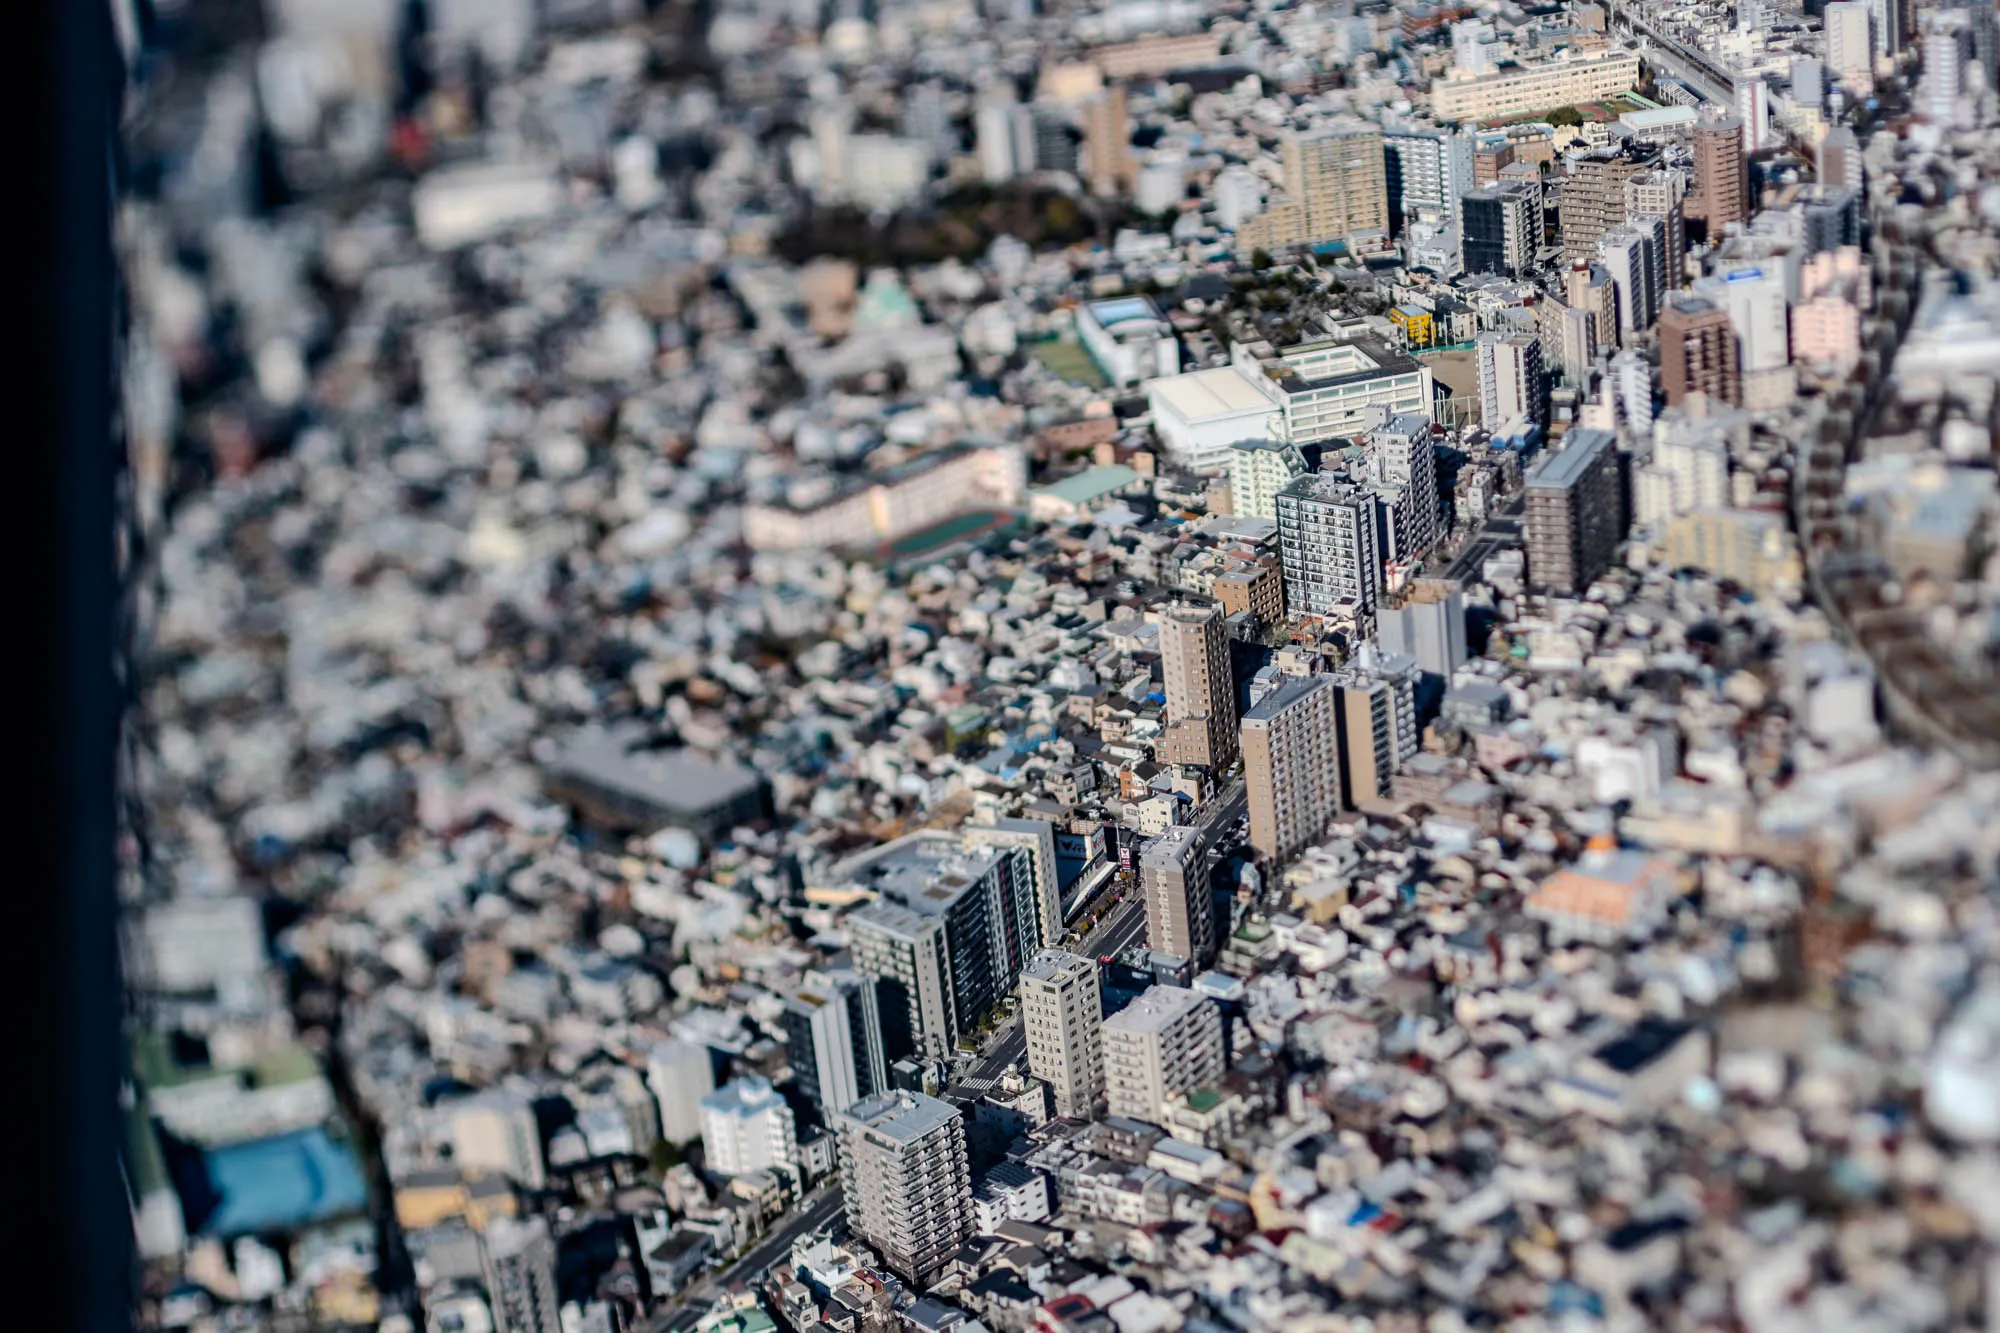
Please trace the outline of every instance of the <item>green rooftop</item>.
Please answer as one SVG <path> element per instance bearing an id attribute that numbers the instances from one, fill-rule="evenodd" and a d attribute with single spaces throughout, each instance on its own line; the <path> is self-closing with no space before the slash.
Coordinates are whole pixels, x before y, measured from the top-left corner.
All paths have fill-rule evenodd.
<path id="1" fill-rule="evenodd" d="M 1037 497 L 1046 496 L 1074 505 L 1083 505 L 1118 492 L 1140 480 L 1137 471 L 1123 464 L 1109 464 L 1095 467 L 1047 486 L 1035 488 L 1032 494 Z"/>
<path id="2" fill-rule="evenodd" d="M 1224 1099 L 1221 1093 L 1212 1089 L 1200 1089 L 1187 1094 L 1188 1107 L 1194 1112 L 1204 1114 L 1213 1110 L 1222 1104 Z"/>

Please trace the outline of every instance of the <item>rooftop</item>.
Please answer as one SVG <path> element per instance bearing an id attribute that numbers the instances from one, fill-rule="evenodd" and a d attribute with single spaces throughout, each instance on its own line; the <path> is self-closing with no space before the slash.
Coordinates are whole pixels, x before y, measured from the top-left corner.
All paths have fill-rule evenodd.
<path id="1" fill-rule="evenodd" d="M 1080 505 L 1121 491 L 1139 481 L 1140 473 L 1123 463 L 1096 466 L 1067 478 L 1033 490 L 1032 496 L 1053 498 L 1073 505 Z"/>
<path id="2" fill-rule="evenodd" d="M 1149 392 L 1182 418 L 1195 422 L 1239 414 L 1272 410 L 1275 404 L 1251 376 L 1256 372 L 1232 366 L 1225 366 L 1159 378 L 1149 382 Z"/>
<path id="3" fill-rule="evenodd" d="M 1085 309 L 1098 324 L 1107 328 L 1115 324 L 1136 320 L 1158 320 L 1161 314 L 1150 299 L 1145 297 L 1120 297 L 1085 303 Z"/>
<path id="4" fill-rule="evenodd" d="M 915 1142 L 958 1119 L 960 1112 L 948 1103 L 921 1093 L 900 1091 L 876 1095 L 859 1101 L 842 1113 L 842 1119 L 857 1125 L 871 1133 L 899 1143 Z"/>
<path id="5" fill-rule="evenodd" d="M 1609 431 L 1593 429 L 1572 430 L 1566 438 L 1565 447 L 1559 451 L 1544 454 L 1527 475 L 1525 482 L 1530 487 L 1566 488 L 1575 484 L 1601 453 L 1615 446 L 1615 436 Z"/>
<path id="6" fill-rule="evenodd" d="M 1207 1002 L 1205 997 L 1192 990 L 1176 986 L 1154 985 L 1118 1013 L 1105 1020 L 1103 1027 L 1107 1033 L 1152 1034 L 1163 1032 L 1190 1012 Z"/>
<path id="7" fill-rule="evenodd" d="M 1322 675 L 1288 677 L 1242 716 L 1244 721 L 1268 722 L 1309 694 L 1332 685 L 1330 677 Z"/>

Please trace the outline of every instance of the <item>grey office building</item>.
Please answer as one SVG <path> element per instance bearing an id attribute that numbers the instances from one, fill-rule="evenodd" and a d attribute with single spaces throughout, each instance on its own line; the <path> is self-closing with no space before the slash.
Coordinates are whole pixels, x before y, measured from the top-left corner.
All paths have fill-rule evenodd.
<path id="1" fill-rule="evenodd" d="M 1619 462 L 1613 433 L 1601 429 L 1571 430 L 1561 451 L 1544 455 L 1526 477 L 1525 522 L 1527 577 L 1536 590 L 1566 595 L 1579 594 L 1607 569 L 1623 536 L 1624 511 Z"/>
<path id="2" fill-rule="evenodd" d="M 786 1001 L 780 1020 L 797 1086 L 826 1118 L 888 1087 L 886 1055 L 875 981 L 853 970 L 811 974 Z"/>

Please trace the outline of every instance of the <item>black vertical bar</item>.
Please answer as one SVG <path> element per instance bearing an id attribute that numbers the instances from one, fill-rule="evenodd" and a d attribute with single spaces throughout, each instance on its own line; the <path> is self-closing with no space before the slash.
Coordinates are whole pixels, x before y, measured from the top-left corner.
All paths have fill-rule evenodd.
<path id="1" fill-rule="evenodd" d="M 6 496 L 20 553 L 11 563 L 8 630 L 27 671 L 15 711 L 13 843 L 19 851 L 3 929 L 10 1109 L 21 1121 L 5 1160 L 4 1196 L 27 1208 L 8 1257 L 49 1303 L 35 1324 L 93 1332 L 130 1327 L 133 1298 L 131 1221 L 119 1170 L 120 989 L 114 918 L 115 759 L 120 700 L 114 670 L 117 577 L 114 556 L 114 265 L 111 242 L 116 90 L 122 77 L 106 0 L 32 0 L 14 13 L 11 96 L 19 102 L 8 174 L 18 238 L 8 246 L 9 288 L 17 294 L 12 361 L 22 378 L 8 402 L 14 445 Z"/>

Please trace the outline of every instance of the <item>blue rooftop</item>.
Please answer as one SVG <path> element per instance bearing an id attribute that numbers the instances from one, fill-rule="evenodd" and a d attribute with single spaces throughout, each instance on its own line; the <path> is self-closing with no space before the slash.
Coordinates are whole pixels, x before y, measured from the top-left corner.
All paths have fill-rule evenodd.
<path id="1" fill-rule="evenodd" d="M 1137 319 L 1155 320 L 1160 317 L 1157 310 L 1149 299 L 1142 297 L 1123 297 L 1091 302 L 1087 306 L 1090 316 L 1107 329 L 1113 324 Z"/>
<path id="2" fill-rule="evenodd" d="M 223 1236 L 295 1229 L 306 1224 L 357 1212 L 367 1205 L 367 1190 L 361 1168 L 352 1150 L 319 1127 L 280 1136 L 218 1148 L 204 1154 L 204 1167 L 219 1203 L 199 1229 L 205 1234 Z"/>

